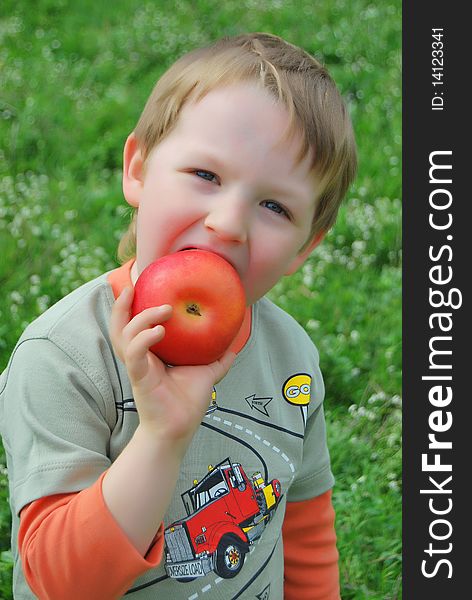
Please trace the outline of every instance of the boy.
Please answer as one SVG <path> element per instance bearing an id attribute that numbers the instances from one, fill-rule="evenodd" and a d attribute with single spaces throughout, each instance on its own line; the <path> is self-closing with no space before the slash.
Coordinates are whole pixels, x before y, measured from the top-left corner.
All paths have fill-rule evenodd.
<path id="1" fill-rule="evenodd" d="M 295 321 L 263 297 L 283 275 L 295 272 L 330 228 L 355 170 L 355 147 L 350 122 L 337 90 L 325 70 L 311 56 L 270 34 L 249 34 L 223 40 L 185 55 L 159 80 L 124 151 L 123 190 L 127 202 L 137 210 L 130 228 L 120 246 L 121 257 L 131 259 L 118 269 L 82 286 L 39 317 L 23 334 L 0 381 L 2 431 L 9 467 L 15 561 L 15 598 L 106 599 L 129 595 L 133 598 L 204 598 L 339 599 L 334 520 L 330 492 L 333 482 L 326 443 L 322 403 L 324 392 L 316 348 Z M 244 286 L 248 307 L 243 325 L 227 354 L 211 365 L 170 368 L 148 351 L 163 335 L 173 307 L 160 305 L 129 319 L 133 284 L 144 268 L 158 257 L 189 248 L 201 248 L 220 254 L 236 268 Z"/>

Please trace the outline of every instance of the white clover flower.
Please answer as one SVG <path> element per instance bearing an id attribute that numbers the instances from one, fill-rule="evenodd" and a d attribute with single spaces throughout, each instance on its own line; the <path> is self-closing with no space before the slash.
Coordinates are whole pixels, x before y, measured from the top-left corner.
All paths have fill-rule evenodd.
<path id="1" fill-rule="evenodd" d="M 314 281 L 313 275 L 311 274 L 304 274 L 303 277 L 303 282 L 305 286 L 310 287 L 313 285 Z"/>
<path id="2" fill-rule="evenodd" d="M 24 299 L 23 296 L 17 291 L 15 290 L 10 293 L 10 298 L 13 303 L 18 304 L 22 304 L 24 303 Z"/>
<path id="3" fill-rule="evenodd" d="M 357 240 L 353 242 L 351 246 L 354 253 L 354 254 L 359 255 L 363 253 L 366 247 L 366 242 L 363 240 Z"/>
<path id="4" fill-rule="evenodd" d="M 38 310 L 42 313 L 43 312 L 49 308 L 50 302 L 50 297 L 47 295 L 43 295 L 38 298 L 37 301 Z"/>

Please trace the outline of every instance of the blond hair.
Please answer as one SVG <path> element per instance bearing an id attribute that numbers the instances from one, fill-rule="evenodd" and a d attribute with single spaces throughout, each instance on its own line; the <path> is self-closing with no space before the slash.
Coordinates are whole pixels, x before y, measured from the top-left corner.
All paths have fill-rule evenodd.
<path id="1" fill-rule="evenodd" d="M 290 117 L 287 135 L 301 134 L 302 143 L 298 160 L 302 160 L 311 149 L 312 162 L 311 167 L 321 180 L 321 190 L 314 215 L 310 239 L 318 233 L 327 231 L 333 226 L 342 200 L 355 175 L 357 164 L 356 147 L 351 123 L 347 110 L 334 82 L 325 68 L 311 55 L 277 36 L 266 33 L 249 33 L 219 40 L 210 46 L 194 50 L 184 55 L 171 66 L 157 82 L 146 104 L 134 131 L 144 159 L 172 130 L 184 105 L 190 101 L 196 102 L 214 89 L 236 83 L 247 82 L 258 84 L 286 107 Z M 136 249 L 136 210 L 133 218 L 118 247 L 118 258 L 122 262 L 134 257 Z"/>

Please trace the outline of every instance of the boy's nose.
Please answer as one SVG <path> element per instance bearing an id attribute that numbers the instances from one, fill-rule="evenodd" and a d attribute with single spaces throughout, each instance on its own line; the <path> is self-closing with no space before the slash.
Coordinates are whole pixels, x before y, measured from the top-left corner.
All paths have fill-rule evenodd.
<path id="1" fill-rule="evenodd" d="M 206 227 L 222 240 L 228 242 L 244 243 L 247 239 L 247 226 L 248 217 L 247 212 L 240 204 L 236 203 L 231 204 L 222 201 L 218 206 L 213 208 L 208 214 L 204 222 Z"/>

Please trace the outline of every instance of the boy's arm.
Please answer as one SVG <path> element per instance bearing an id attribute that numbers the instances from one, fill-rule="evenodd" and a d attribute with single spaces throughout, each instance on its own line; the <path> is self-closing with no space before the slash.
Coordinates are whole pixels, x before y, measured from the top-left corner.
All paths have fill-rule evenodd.
<path id="1" fill-rule="evenodd" d="M 323 494 L 312 499 L 298 502 L 288 502 L 283 525 L 284 557 L 284 600 L 340 600 L 339 584 L 338 555 L 334 525 L 335 515 L 331 500 L 331 489 Z"/>
<path id="2" fill-rule="evenodd" d="M 139 552 L 144 556 L 150 545 L 170 503 L 178 477 L 181 462 L 193 437 L 203 418 L 209 404 L 213 385 L 224 377 L 234 360 L 235 354 L 229 351 L 220 359 L 208 365 L 168 367 L 148 349 L 163 338 L 165 330 L 161 324 L 171 316 L 172 308 L 167 305 L 147 309 L 130 319 L 134 290 L 127 286 L 113 306 L 110 324 L 110 335 L 115 351 L 127 368 L 140 421 L 131 440 L 108 470 L 102 485 L 104 501 L 113 516 Z"/>
<path id="3" fill-rule="evenodd" d="M 21 512 L 18 541 L 22 564 L 26 579 L 33 592 L 40 598 L 78 600 L 100 600 L 122 596 L 137 577 L 160 562 L 163 549 L 163 535 L 160 529 L 148 554 L 143 558 L 118 525 L 105 505 L 101 489 L 104 473 L 95 484 L 79 493 L 59 494 L 39 499 L 26 506 Z"/>
<path id="4" fill-rule="evenodd" d="M 175 487 L 181 460 L 208 407 L 213 385 L 226 374 L 234 359 L 235 354 L 228 352 L 218 361 L 209 365 L 169 368 L 148 350 L 164 335 L 163 326 L 154 324 L 164 322 L 170 315 L 170 307 L 149 308 L 130 320 L 130 310 L 133 294 L 129 288 L 115 303 L 112 312 L 110 332 L 115 350 L 127 368 L 139 417 L 139 424 L 130 442 L 97 483 L 79 493 L 63 506 L 56 506 L 44 520 L 44 526 L 28 524 L 28 517 L 34 520 L 35 510 L 45 498 L 35 502 L 21 512 L 21 545 L 26 571 L 33 586 L 52 586 L 40 589 L 42 598 L 71 598 L 77 581 L 93 562 L 96 570 L 88 592 L 80 597 L 94 598 L 117 597 L 130 583 L 129 577 L 123 578 L 115 566 L 119 547 L 114 538 L 126 538 L 128 555 L 131 544 L 141 557 L 146 556 L 160 527 Z M 61 566 L 48 560 L 51 547 L 62 546 L 66 530 L 68 534 L 64 547 L 64 560 Z M 100 583 L 102 578 L 115 579 L 112 595 L 96 594 L 93 581 Z M 137 574 L 153 566 L 140 562 Z M 104 532 L 100 527 L 104 517 L 110 527 Z M 56 567 L 60 573 L 56 576 L 52 573 Z"/>

